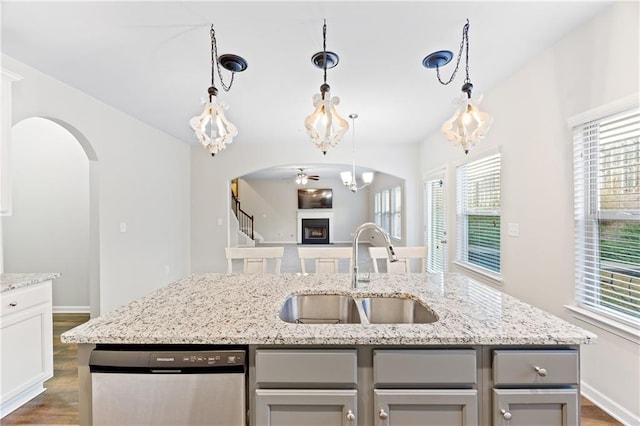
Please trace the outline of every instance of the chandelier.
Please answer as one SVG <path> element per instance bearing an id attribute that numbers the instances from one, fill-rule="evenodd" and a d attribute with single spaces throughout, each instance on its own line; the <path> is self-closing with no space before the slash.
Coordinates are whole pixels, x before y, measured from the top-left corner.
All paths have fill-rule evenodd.
<path id="1" fill-rule="evenodd" d="M 323 69 L 324 75 L 324 81 L 320 88 L 320 93 L 316 94 L 312 97 L 313 105 L 315 109 L 313 113 L 306 118 L 304 123 L 307 133 L 313 142 L 322 152 L 325 156 L 329 147 L 335 147 L 342 139 L 348 128 L 348 122 L 337 113 L 336 106 L 339 104 L 340 100 L 337 96 L 331 97 L 330 91 L 330 87 L 327 83 L 327 70 L 336 66 L 339 62 L 339 58 L 337 54 L 326 50 L 326 19 L 323 26 L 323 51 L 315 53 L 312 57 L 312 63 L 317 67 Z"/>
<path id="2" fill-rule="evenodd" d="M 210 29 L 211 47 L 211 85 L 208 89 L 208 102 L 204 101 L 204 111 L 199 115 L 191 118 L 190 125 L 199 141 L 213 156 L 226 148 L 228 144 L 232 143 L 234 138 L 238 133 L 237 127 L 226 118 L 225 111 L 230 107 L 227 103 L 219 101 L 217 97 L 218 91 L 214 84 L 216 69 L 223 89 L 228 92 L 231 88 L 235 73 L 244 71 L 248 65 L 245 59 L 233 54 L 226 54 L 218 57 L 215 32 L 213 24 Z M 220 66 L 231 72 L 231 79 L 228 86 L 223 82 Z"/>
<path id="3" fill-rule="evenodd" d="M 443 81 L 440 76 L 440 68 L 450 62 L 453 57 L 452 51 L 438 51 L 430 54 L 423 59 L 423 66 L 427 68 L 436 68 L 438 81 L 445 86 L 452 82 L 458 70 L 463 51 L 465 51 L 465 69 L 466 75 L 462 90 L 463 94 L 458 98 L 454 99 L 454 104 L 457 104 L 457 108 L 452 117 L 442 125 L 441 130 L 449 140 L 461 146 L 467 155 L 469 148 L 485 137 L 492 122 L 492 118 L 488 113 L 480 111 L 479 106 L 482 97 L 473 100 L 472 95 L 473 85 L 470 80 L 469 73 L 469 42 L 468 37 L 469 23 L 468 19 L 463 28 L 462 39 L 454 71 L 448 81 Z"/>
<path id="4" fill-rule="evenodd" d="M 363 186 L 358 186 L 356 178 L 355 167 L 355 119 L 358 118 L 358 114 L 353 113 L 348 116 L 352 121 L 353 148 L 352 163 L 352 171 L 345 171 L 340 173 L 341 179 L 344 185 L 353 193 L 354 193 L 368 185 L 372 183 L 374 174 L 373 172 L 364 172 L 362 175 Z"/>

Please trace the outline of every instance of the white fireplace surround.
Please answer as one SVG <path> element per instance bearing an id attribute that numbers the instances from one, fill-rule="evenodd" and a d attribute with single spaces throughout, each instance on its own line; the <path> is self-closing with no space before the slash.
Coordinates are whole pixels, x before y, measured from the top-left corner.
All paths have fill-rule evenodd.
<path id="1" fill-rule="evenodd" d="M 329 244 L 333 243 L 333 212 L 330 210 L 318 209 L 316 210 L 298 210 L 297 215 L 297 243 L 302 244 L 303 231 L 302 226 L 302 219 L 329 219 Z"/>

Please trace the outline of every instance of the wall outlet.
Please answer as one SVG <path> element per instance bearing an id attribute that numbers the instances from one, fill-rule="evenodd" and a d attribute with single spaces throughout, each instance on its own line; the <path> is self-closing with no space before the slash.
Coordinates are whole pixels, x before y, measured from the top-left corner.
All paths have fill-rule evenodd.
<path id="1" fill-rule="evenodd" d="M 127 231 L 127 226 L 126 222 L 122 221 L 124 222 L 120 222 L 120 232 L 122 233 L 126 233 Z"/>
<path id="2" fill-rule="evenodd" d="M 223 222 L 224 221 L 220 218 L 217 219 L 217 224 L 218 226 L 222 226 Z"/>

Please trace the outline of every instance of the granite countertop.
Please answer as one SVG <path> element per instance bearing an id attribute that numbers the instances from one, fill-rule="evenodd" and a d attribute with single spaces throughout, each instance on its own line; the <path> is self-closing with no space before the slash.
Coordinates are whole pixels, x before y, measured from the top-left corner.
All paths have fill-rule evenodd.
<path id="1" fill-rule="evenodd" d="M 28 286 L 36 284 L 56 278 L 60 276 L 60 273 L 0 273 L 0 293 L 3 292 Z"/>
<path id="2" fill-rule="evenodd" d="M 248 275 L 211 274 L 191 275 L 64 333 L 60 339 L 65 343 L 143 344 L 276 344 L 309 345 L 319 344 L 352 345 L 570 345 L 594 343 L 597 339 L 595 335 L 552 315 L 460 274 L 448 274 L 445 279 L 440 275 L 414 274 L 408 275 L 372 274 L 372 281 L 355 290 L 350 289 L 350 274 L 314 275 L 284 274 Z M 430 324 L 291 324 L 279 319 L 279 312 L 287 296 L 307 292 L 353 294 L 359 297 L 370 295 L 413 295 L 427 305 L 439 316 L 439 320 Z"/>

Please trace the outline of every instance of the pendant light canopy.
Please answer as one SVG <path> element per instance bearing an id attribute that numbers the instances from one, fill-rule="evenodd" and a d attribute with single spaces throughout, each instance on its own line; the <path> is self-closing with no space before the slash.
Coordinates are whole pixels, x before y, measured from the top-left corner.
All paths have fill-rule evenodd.
<path id="1" fill-rule="evenodd" d="M 485 137 L 492 122 L 492 118 L 488 113 L 480 111 L 478 106 L 482 97 L 473 100 L 472 95 L 473 86 L 469 76 L 469 42 L 468 38 L 469 22 L 468 19 L 463 28 L 463 33 L 455 69 L 447 82 L 443 81 L 440 76 L 440 68 L 450 62 L 453 57 L 453 53 L 449 51 L 439 51 L 432 53 L 423 59 L 423 66 L 427 68 L 436 68 L 438 81 L 445 86 L 452 82 L 458 70 L 463 51 L 465 51 L 465 69 L 466 75 L 462 90 L 462 96 L 453 100 L 458 107 L 451 118 L 442 125 L 441 130 L 448 139 L 461 146 L 467 155 L 469 148 Z"/>
<path id="2" fill-rule="evenodd" d="M 248 66 L 245 59 L 236 55 L 228 54 L 218 57 L 215 31 L 212 24 L 210 31 L 211 45 L 211 85 L 208 90 L 208 102 L 204 101 L 204 109 L 201 114 L 192 118 L 190 124 L 199 142 L 214 156 L 233 142 L 233 138 L 238 134 L 237 127 L 226 118 L 225 111 L 230 107 L 227 103 L 219 101 L 217 97 L 218 90 L 215 86 L 214 79 L 217 70 L 223 89 L 229 91 L 233 83 L 235 73 L 244 71 Z M 227 86 L 223 81 L 220 69 L 221 66 L 232 73 L 230 84 Z"/>
<path id="3" fill-rule="evenodd" d="M 312 142 L 326 155 L 329 147 L 334 147 L 341 141 L 349 126 L 346 120 L 337 113 L 336 106 L 339 104 L 340 100 L 337 96 L 331 97 L 330 91 L 330 87 L 327 83 L 327 70 L 336 66 L 339 62 L 339 58 L 337 54 L 326 50 L 326 19 L 323 26 L 323 51 L 315 53 L 312 57 L 312 63 L 317 67 L 323 69 L 324 75 L 324 79 L 323 83 L 320 87 L 320 93 L 314 95 L 312 99 L 315 110 L 312 114 L 305 119 L 305 128 Z"/>

